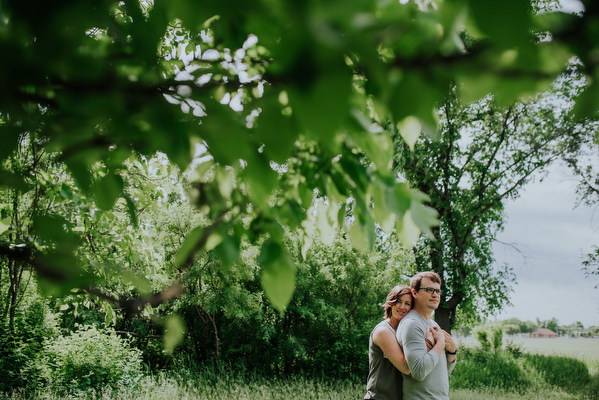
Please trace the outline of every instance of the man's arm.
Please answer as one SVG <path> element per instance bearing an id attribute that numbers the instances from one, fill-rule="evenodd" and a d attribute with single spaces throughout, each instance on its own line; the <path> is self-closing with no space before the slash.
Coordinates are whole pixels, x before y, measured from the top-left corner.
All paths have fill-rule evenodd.
<path id="1" fill-rule="evenodd" d="M 403 347 L 404 354 L 411 372 L 411 376 L 415 379 L 421 381 L 432 371 L 439 360 L 439 357 L 445 346 L 444 337 L 442 334 L 437 334 L 433 333 L 436 341 L 435 345 L 431 351 L 427 351 L 425 339 L 426 335 L 425 327 L 414 320 L 410 320 L 403 322 L 397 332 L 399 340 Z"/>

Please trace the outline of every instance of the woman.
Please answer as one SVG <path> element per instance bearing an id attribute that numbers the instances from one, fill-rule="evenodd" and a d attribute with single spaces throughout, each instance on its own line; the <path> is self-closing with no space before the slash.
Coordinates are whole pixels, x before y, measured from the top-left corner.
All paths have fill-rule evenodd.
<path id="1" fill-rule="evenodd" d="M 402 318 L 411 310 L 413 301 L 410 287 L 405 285 L 396 285 L 386 297 L 384 320 L 375 326 L 370 336 L 369 345 L 369 371 L 367 383 L 367 392 L 364 399 L 388 400 L 402 399 L 402 384 L 403 378 L 401 373 L 409 374 L 410 372 L 405 358 L 396 338 L 396 330 Z M 427 332 L 427 347 L 431 348 L 433 344 L 432 333 Z"/>

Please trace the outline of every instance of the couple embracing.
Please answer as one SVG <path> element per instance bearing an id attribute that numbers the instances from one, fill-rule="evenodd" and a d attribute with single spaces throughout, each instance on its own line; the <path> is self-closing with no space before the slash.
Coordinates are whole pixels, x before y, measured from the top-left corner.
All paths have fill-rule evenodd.
<path id="1" fill-rule="evenodd" d="M 449 377 L 455 365 L 456 360 L 457 346 L 451 336 L 440 328 L 438 324 L 430 318 L 439 305 L 441 293 L 441 278 L 436 272 L 419 272 L 411 279 L 410 286 L 402 285 L 395 286 L 387 297 L 385 305 L 385 319 L 375 327 L 370 336 L 369 351 L 369 372 L 365 399 L 388 400 L 449 400 Z"/>

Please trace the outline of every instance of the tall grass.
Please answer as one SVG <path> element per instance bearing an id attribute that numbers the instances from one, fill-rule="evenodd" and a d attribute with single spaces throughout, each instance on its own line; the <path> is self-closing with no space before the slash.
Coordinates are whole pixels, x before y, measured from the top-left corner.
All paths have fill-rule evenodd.
<path id="1" fill-rule="evenodd" d="M 288 379 L 266 377 L 258 371 L 253 371 L 223 367 L 224 372 L 218 372 L 210 368 L 201 368 L 192 360 L 186 359 L 172 365 L 170 370 L 144 375 L 135 387 L 120 386 L 116 388 L 105 387 L 87 392 L 73 393 L 68 397 L 60 392 L 51 390 L 10 394 L 6 398 L 16 400 L 30 399 L 35 400 L 72 399 L 106 400 L 111 399 L 134 400 L 168 400 L 175 399 L 188 400 L 219 399 L 248 400 L 252 399 L 283 400 L 321 399 L 328 400 L 363 399 L 366 377 L 343 380 L 297 376 Z M 460 346 L 459 361 L 450 379 L 450 399 L 455 400 L 473 400 L 477 399 L 502 400 L 528 399 L 533 400 L 599 400 L 599 373 L 590 371 L 586 363 L 595 363 L 587 358 L 584 362 L 577 358 L 554 355 L 530 354 L 518 345 L 508 343 L 504 350 L 484 350 L 477 347 Z"/>
<path id="2" fill-rule="evenodd" d="M 335 380 L 311 379 L 300 377 L 285 379 L 266 378 L 248 375 L 242 376 L 232 373 L 217 375 L 206 373 L 194 376 L 187 374 L 182 375 L 166 372 L 160 372 L 151 376 L 146 376 L 136 388 L 105 389 L 100 391 L 83 393 L 69 397 L 63 397 L 59 394 L 51 392 L 23 393 L 14 393 L 7 399 L 18 400 L 44 400 L 67 399 L 110 400 L 114 399 L 125 400 L 241 400 L 259 399 L 274 400 L 294 400 L 298 399 L 315 400 L 319 399 L 330 400 L 362 399 L 365 393 L 365 383 Z"/>
<path id="3" fill-rule="evenodd" d="M 568 345 L 579 346 L 586 343 L 591 348 L 596 345 L 596 341 L 590 340 L 577 341 L 545 340 L 544 343 L 534 342 L 536 351 L 530 352 L 517 342 L 506 341 L 505 350 L 492 350 L 479 347 L 461 345 L 460 363 L 455 369 L 450 379 L 450 385 L 456 394 L 451 399 L 496 398 L 504 399 L 517 398 L 529 399 L 546 398 L 580 399 L 599 400 L 599 378 L 597 358 L 599 354 L 593 356 L 577 357 L 571 356 L 577 352 L 568 351 Z M 548 397 L 545 393 L 548 387 L 555 397 Z M 500 393 L 499 397 L 488 397 L 492 393 Z M 539 349 L 544 349 L 547 354 L 540 354 Z"/>
<path id="4" fill-rule="evenodd" d="M 474 390 L 466 389 L 458 389 L 450 390 L 450 400 L 457 400 L 536 400 L 579 400 L 579 397 L 569 394 L 551 387 L 534 387 L 522 392 L 516 392 L 493 389 Z"/>

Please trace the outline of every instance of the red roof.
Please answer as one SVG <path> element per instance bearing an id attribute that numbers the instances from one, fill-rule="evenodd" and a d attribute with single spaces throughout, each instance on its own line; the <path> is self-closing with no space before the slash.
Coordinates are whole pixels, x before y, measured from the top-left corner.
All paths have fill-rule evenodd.
<path id="1" fill-rule="evenodd" d="M 533 334 L 546 335 L 556 335 L 556 333 L 549 329 L 544 328 L 540 328 L 533 332 Z"/>

